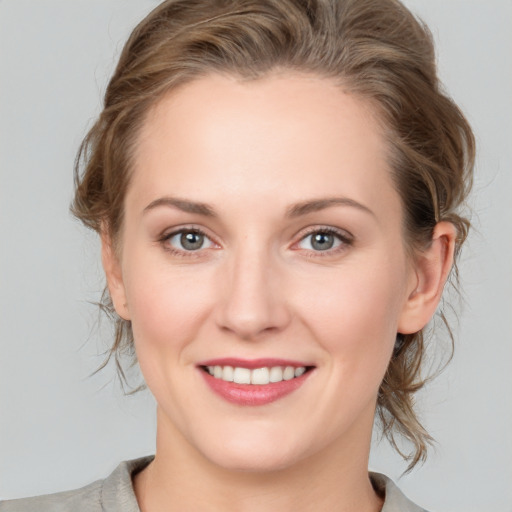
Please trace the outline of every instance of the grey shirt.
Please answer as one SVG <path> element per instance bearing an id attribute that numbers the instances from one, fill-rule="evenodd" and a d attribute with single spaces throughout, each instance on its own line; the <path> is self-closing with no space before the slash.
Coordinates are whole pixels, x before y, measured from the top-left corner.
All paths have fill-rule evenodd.
<path id="1" fill-rule="evenodd" d="M 0 502 L 0 512 L 140 512 L 132 484 L 132 476 L 143 469 L 154 459 L 153 455 L 133 460 L 123 462 L 105 479 L 96 481 L 80 489 L 36 497 L 4 501 Z M 408 500 L 388 477 L 378 473 L 370 473 L 370 477 L 375 488 L 379 494 L 385 495 L 385 502 L 381 512 L 427 512 Z"/>

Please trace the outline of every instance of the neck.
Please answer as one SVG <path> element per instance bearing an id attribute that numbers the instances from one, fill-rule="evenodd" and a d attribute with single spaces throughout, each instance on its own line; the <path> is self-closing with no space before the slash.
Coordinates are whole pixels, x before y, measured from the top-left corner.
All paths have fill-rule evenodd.
<path id="1" fill-rule="evenodd" d="M 142 512 L 181 510 L 195 510 L 253 512 L 273 510 L 303 512 L 320 510 L 342 512 L 357 510 L 361 512 L 378 512 L 382 506 L 382 502 L 373 489 L 367 472 L 371 429 L 363 442 L 359 430 L 356 442 L 348 436 L 334 446 L 330 445 L 326 450 L 301 460 L 286 468 L 269 471 L 240 471 L 223 468 L 209 461 L 176 432 L 169 436 L 169 429 L 164 427 L 165 422 L 159 410 L 156 455 L 154 461 L 134 478 L 134 489 Z"/>

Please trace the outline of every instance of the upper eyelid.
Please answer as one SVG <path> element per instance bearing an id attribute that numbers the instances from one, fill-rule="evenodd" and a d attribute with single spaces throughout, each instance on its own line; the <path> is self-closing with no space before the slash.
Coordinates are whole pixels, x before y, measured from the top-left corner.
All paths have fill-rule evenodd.
<path id="1" fill-rule="evenodd" d="M 306 237 L 312 234 L 326 232 L 331 234 L 338 235 L 342 239 L 353 241 L 355 237 L 347 230 L 326 225 L 322 225 L 318 226 L 311 226 L 300 231 L 297 235 L 298 241 L 302 240 Z"/>
<path id="2" fill-rule="evenodd" d="M 187 226 L 181 226 L 167 229 L 163 231 L 159 237 L 160 240 L 167 240 L 180 233 L 187 232 L 192 232 L 197 233 L 203 235 L 212 241 L 212 242 L 217 243 L 214 236 L 210 235 L 208 231 L 203 228 L 198 227 L 193 225 L 189 225 Z"/>

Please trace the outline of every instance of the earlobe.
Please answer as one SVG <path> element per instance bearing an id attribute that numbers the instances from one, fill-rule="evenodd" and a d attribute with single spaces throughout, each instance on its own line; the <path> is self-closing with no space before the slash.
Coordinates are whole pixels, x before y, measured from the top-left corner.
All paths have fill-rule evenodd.
<path id="1" fill-rule="evenodd" d="M 112 238 L 107 234 L 106 230 L 102 230 L 101 237 L 101 248 L 102 262 L 110 295 L 115 309 L 118 315 L 125 320 L 130 320 L 129 310 L 128 309 L 124 283 L 123 281 L 121 265 L 119 259 L 113 246 Z"/>
<path id="2" fill-rule="evenodd" d="M 443 221 L 438 223 L 434 229 L 431 243 L 429 247 L 418 254 L 415 263 L 415 285 L 408 296 L 398 324 L 398 333 L 409 334 L 420 331 L 430 320 L 434 314 L 441 298 L 444 287 L 453 263 L 456 235 L 456 228 L 452 223 Z"/>

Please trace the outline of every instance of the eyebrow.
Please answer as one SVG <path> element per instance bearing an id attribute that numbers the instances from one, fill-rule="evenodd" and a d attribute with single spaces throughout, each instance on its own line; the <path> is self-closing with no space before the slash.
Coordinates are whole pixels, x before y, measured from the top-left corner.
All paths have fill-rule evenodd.
<path id="1" fill-rule="evenodd" d="M 344 197 L 332 197 L 328 198 L 322 198 L 314 200 L 310 200 L 295 204 L 287 210 L 286 217 L 293 218 L 322 210 L 334 206 L 349 206 L 370 214 L 375 217 L 376 217 L 374 212 L 364 205 L 352 199 Z"/>
<path id="2" fill-rule="evenodd" d="M 209 205 L 205 203 L 170 197 L 163 197 L 153 201 L 147 206 L 144 209 L 144 213 L 160 206 L 164 206 L 173 207 L 185 212 L 197 214 L 209 217 L 215 217 L 217 216 L 213 208 Z"/>
<path id="3" fill-rule="evenodd" d="M 286 210 L 286 217 L 293 218 L 315 212 L 334 206 L 349 206 L 370 214 L 375 217 L 374 212 L 364 205 L 352 199 L 344 197 L 330 197 L 304 201 L 291 206 Z M 149 205 L 144 208 L 144 213 L 161 206 L 173 207 L 185 212 L 197 214 L 213 218 L 218 217 L 213 207 L 206 203 L 198 202 L 172 197 L 163 197 L 152 201 Z"/>

